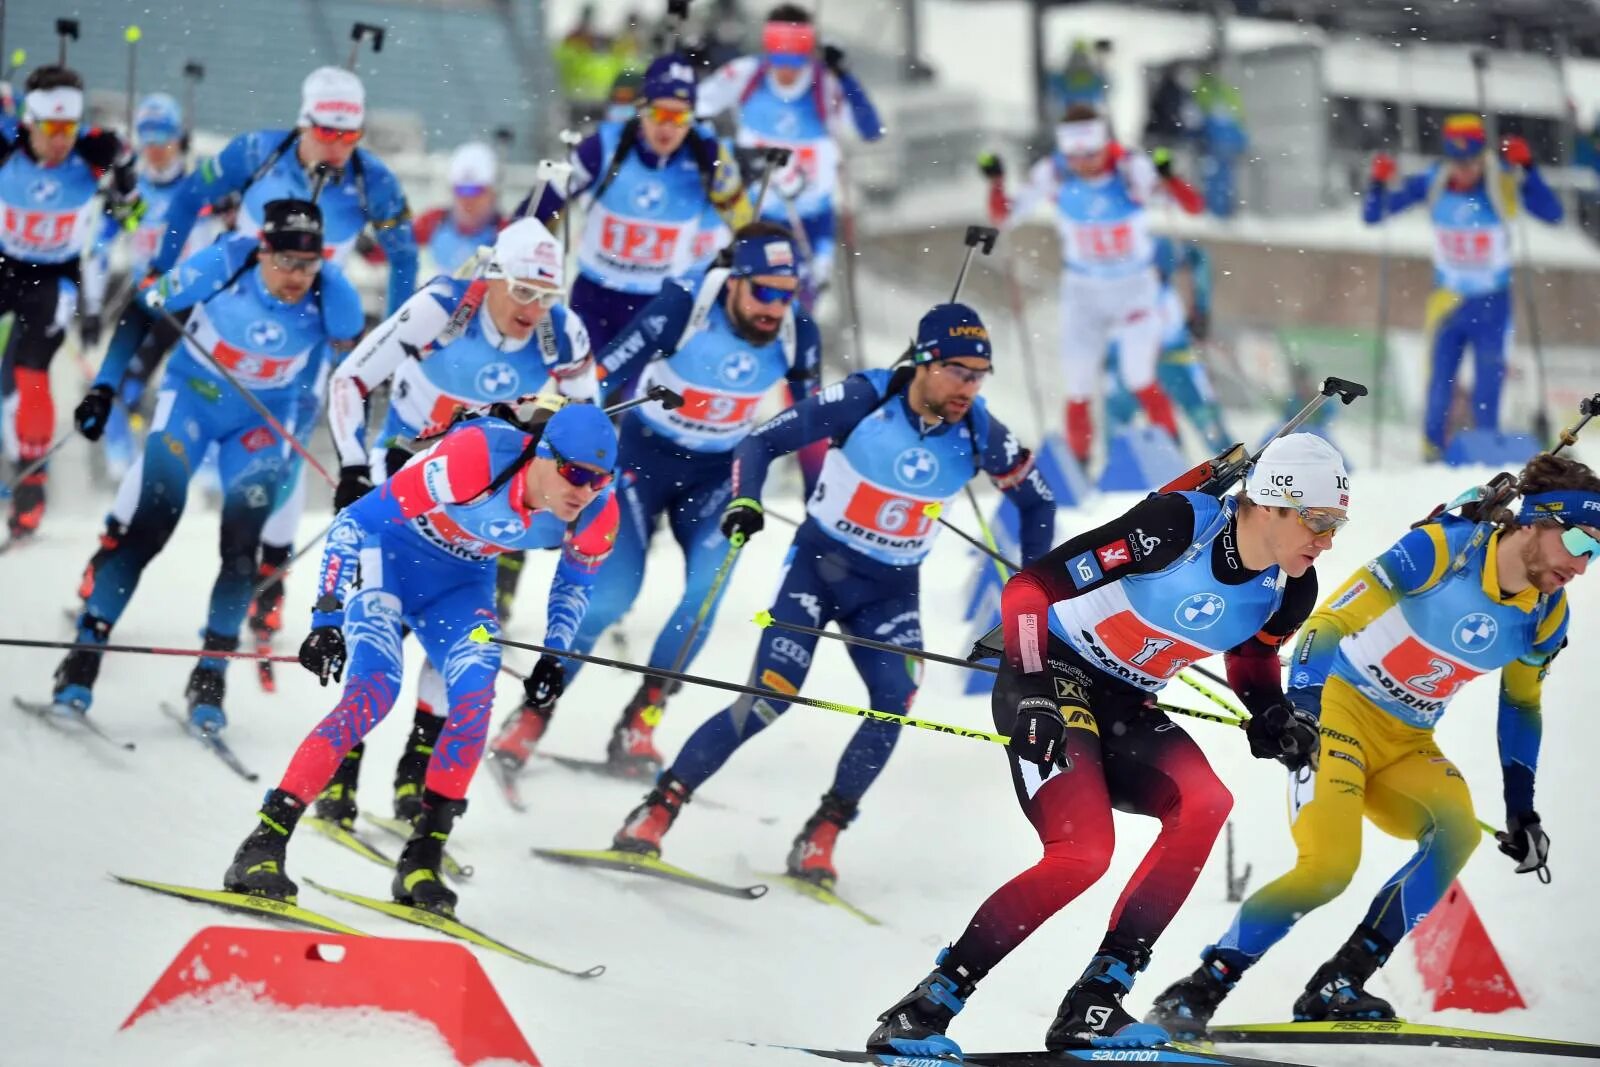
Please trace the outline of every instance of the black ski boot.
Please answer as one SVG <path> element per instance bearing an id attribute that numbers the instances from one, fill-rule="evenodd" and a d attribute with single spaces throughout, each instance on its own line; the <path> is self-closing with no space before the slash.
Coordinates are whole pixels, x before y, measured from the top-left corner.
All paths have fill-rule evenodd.
<path id="1" fill-rule="evenodd" d="M 1086 971 L 1067 993 L 1045 1038 L 1047 1050 L 1071 1049 L 1086 1043 L 1098 1047 L 1149 1047 L 1167 1042 L 1171 1036 L 1161 1027 L 1138 1021 L 1123 1008 L 1122 999 L 1131 988 L 1135 977 L 1149 963 L 1150 951 L 1141 940 L 1109 933 Z"/>
<path id="2" fill-rule="evenodd" d="M 83 649 L 69 651 L 55 670 L 52 702 L 86 714 L 92 702 L 92 687 L 97 679 L 103 654 Z M 104 644 L 109 636 L 112 624 L 85 613 L 79 616 L 75 641 L 80 644 Z"/>
<path id="3" fill-rule="evenodd" d="M 297 902 L 297 884 L 286 874 L 285 861 L 286 846 L 306 807 L 297 797 L 276 788 L 268 794 L 257 815 L 259 824 L 240 845 L 224 877 L 224 890 L 279 900 L 293 904 Z"/>
<path id="4" fill-rule="evenodd" d="M 1234 987 L 1242 973 L 1242 969 L 1229 966 L 1212 947 L 1202 957 L 1202 965 L 1189 975 L 1170 986 L 1157 997 L 1145 1018 L 1146 1023 L 1161 1027 L 1177 1040 L 1191 1041 L 1203 1038 L 1212 1016 L 1222 1001 Z"/>
<path id="5" fill-rule="evenodd" d="M 977 979 L 958 966 L 946 967 L 950 949 L 946 947 L 939 955 L 936 968 L 912 990 L 879 1016 L 880 1024 L 867 1039 L 866 1048 L 868 1052 L 893 1053 L 909 1056 L 961 1056 L 963 1050 L 944 1033 L 953 1019 L 963 1008 L 975 989 Z"/>
<path id="6" fill-rule="evenodd" d="M 396 864 L 396 872 L 392 885 L 392 895 L 396 902 L 454 918 L 457 895 L 443 883 L 441 872 L 443 851 L 454 822 L 466 811 L 467 801 L 450 799 L 426 789 L 421 797 L 421 810 L 414 824 L 414 829 Z"/>
<path id="7" fill-rule="evenodd" d="M 850 824 L 857 814 L 858 802 L 846 800 L 831 792 L 822 795 L 820 807 L 808 820 L 793 842 L 786 864 L 787 873 L 791 876 L 829 890 L 836 884 L 838 875 L 833 863 L 833 851 L 839 832 Z"/>
<path id="8" fill-rule="evenodd" d="M 429 762 L 439 735 L 446 721 L 444 716 L 437 715 L 419 705 L 414 714 L 413 726 L 405 749 L 397 764 L 394 781 L 394 812 L 396 818 L 413 823 L 421 812 L 424 783 Z"/>
<path id="9" fill-rule="evenodd" d="M 1293 1010 L 1295 1021 L 1368 1020 L 1393 1020 L 1397 1016 L 1388 1002 L 1365 991 L 1364 984 L 1389 957 L 1391 947 L 1369 927 L 1358 926 L 1347 942 L 1314 973 L 1304 992 L 1295 1002 Z"/>
<path id="10" fill-rule="evenodd" d="M 203 658 L 192 671 L 185 692 L 191 730 L 201 733 L 218 733 L 226 726 L 226 716 L 222 707 L 226 689 L 222 666 L 209 666 Z M 238 638 L 220 635 L 208 630 L 203 635 L 203 648 L 207 651 L 237 651 L 240 642 Z"/>
<path id="11" fill-rule="evenodd" d="M 364 753 L 364 742 L 358 742 L 341 760 L 332 779 L 316 799 L 313 811 L 316 817 L 335 824 L 348 831 L 353 831 L 358 814 L 357 792 L 361 763 Z"/>

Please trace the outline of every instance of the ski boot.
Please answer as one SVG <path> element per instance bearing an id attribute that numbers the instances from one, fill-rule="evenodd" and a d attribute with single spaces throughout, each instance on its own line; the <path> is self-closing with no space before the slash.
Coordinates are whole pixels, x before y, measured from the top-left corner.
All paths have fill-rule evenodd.
<path id="1" fill-rule="evenodd" d="M 1191 974 L 1170 986 L 1156 998 L 1145 1018 L 1146 1023 L 1161 1027 L 1178 1040 L 1189 1041 L 1202 1039 L 1216 1009 L 1236 984 L 1243 969 L 1230 966 L 1213 946 L 1202 957 L 1202 965 Z"/>
<path id="2" fill-rule="evenodd" d="M 353 831 L 358 816 L 357 797 L 358 780 L 364 751 L 364 741 L 358 743 L 346 753 L 336 769 L 333 778 L 316 799 L 313 810 L 316 817 L 336 825 L 347 831 Z"/>
<path id="3" fill-rule="evenodd" d="M 665 681 L 648 676 L 624 710 L 607 746 L 607 758 L 613 772 L 622 776 L 643 778 L 658 773 L 665 762 L 653 743 L 653 732 L 661 719 L 667 697 L 676 690 Z"/>
<path id="4" fill-rule="evenodd" d="M 831 791 L 823 795 L 819 808 L 807 821 L 795 839 L 787 858 L 786 869 L 791 877 L 814 884 L 830 891 L 837 882 L 837 872 L 834 867 L 832 853 L 838 835 L 856 816 L 858 802 L 845 800 Z"/>
<path id="5" fill-rule="evenodd" d="M 1315 972 L 1302 994 L 1293 1005 L 1294 1021 L 1370 1020 L 1392 1020 L 1396 1018 L 1393 1007 L 1386 1001 L 1365 991 L 1364 984 L 1389 957 L 1390 947 L 1370 927 L 1358 926 L 1347 942 Z"/>
<path id="6" fill-rule="evenodd" d="M 191 673 L 185 692 L 191 730 L 201 733 L 218 733 L 225 727 L 227 721 L 222 705 L 226 689 L 222 661 L 202 658 Z M 224 636 L 207 630 L 203 635 L 202 647 L 206 651 L 237 651 L 239 644 L 239 638 Z"/>
<path id="7" fill-rule="evenodd" d="M 489 758 L 513 773 L 521 770 L 548 726 L 554 707 L 554 702 L 539 706 L 525 701 L 510 716 L 490 745 Z"/>
<path id="8" fill-rule="evenodd" d="M 1161 1027 L 1136 1020 L 1122 1007 L 1122 999 L 1131 988 L 1136 974 L 1144 969 L 1150 958 L 1149 949 L 1139 940 L 1109 933 L 1086 971 L 1067 993 L 1045 1038 L 1045 1049 L 1055 1051 L 1077 1047 L 1086 1042 L 1094 1047 L 1121 1048 L 1149 1047 L 1170 1041 L 1170 1035 Z"/>
<path id="9" fill-rule="evenodd" d="M 101 666 L 102 653 L 77 648 L 62 659 L 55 672 L 52 702 L 59 707 L 68 709 L 79 714 L 86 714 L 92 703 L 92 690 Z M 109 636 L 111 624 L 86 613 L 79 616 L 75 641 L 80 644 L 104 644 Z"/>
<path id="10" fill-rule="evenodd" d="M 305 810 L 305 804 L 295 796 L 280 789 L 274 789 L 267 796 L 257 815 L 259 822 L 238 848 L 223 880 L 223 888 L 228 891 L 264 897 L 293 904 L 297 902 L 297 884 L 286 875 L 285 858 L 287 844 Z"/>
<path id="11" fill-rule="evenodd" d="M 955 1041 L 946 1036 L 945 1031 L 975 990 L 976 980 L 959 967 L 947 971 L 946 964 L 950 948 L 940 951 L 935 969 L 912 990 L 879 1016 L 880 1024 L 867 1039 L 866 1048 L 868 1052 L 893 1053 L 910 1056 L 949 1056 L 960 1059 L 962 1051 Z"/>
<path id="12" fill-rule="evenodd" d="M 396 864 L 396 872 L 392 885 L 392 895 L 396 902 L 453 918 L 457 895 L 443 883 L 441 872 L 444 847 L 454 823 L 466 811 L 467 801 L 448 798 L 426 789 L 421 798 L 421 806 L 411 838 L 407 842 Z"/>
<path id="13" fill-rule="evenodd" d="M 261 545 L 262 558 L 257 577 L 260 590 L 249 606 L 248 625 L 259 645 L 269 644 L 274 634 L 282 628 L 282 607 L 284 596 L 282 573 L 291 553 L 289 547 Z"/>
<path id="14" fill-rule="evenodd" d="M 45 487 L 47 476 L 43 470 L 37 470 L 24 477 L 15 487 L 7 523 L 9 535 L 12 541 L 20 541 L 36 534 L 45 510 Z"/>
<path id="15" fill-rule="evenodd" d="M 660 858 L 662 839 L 675 820 L 682 806 L 691 799 L 690 790 L 669 772 L 663 774 L 641 804 L 630 813 L 623 826 L 615 835 L 612 846 L 614 850 L 639 854 L 655 858 Z"/>
<path id="16" fill-rule="evenodd" d="M 394 781 L 394 812 L 396 818 L 414 824 L 421 811 L 425 777 L 435 744 L 445 722 L 445 717 L 434 714 L 430 708 L 420 702 L 414 714 L 413 727 L 405 749 L 397 765 Z"/>
<path id="17" fill-rule="evenodd" d="M 86 602 L 93 593 L 96 574 L 121 543 L 126 533 L 126 527 L 113 517 L 108 516 L 105 528 L 100 536 L 99 546 L 84 569 L 77 592 L 79 599 Z"/>

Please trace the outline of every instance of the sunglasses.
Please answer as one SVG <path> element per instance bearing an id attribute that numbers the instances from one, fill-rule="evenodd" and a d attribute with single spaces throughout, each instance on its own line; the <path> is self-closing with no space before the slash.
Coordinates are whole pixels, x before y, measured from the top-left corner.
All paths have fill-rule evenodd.
<path id="1" fill-rule="evenodd" d="M 553 447 L 546 444 L 557 463 L 557 473 L 573 486 L 581 488 L 587 487 L 600 491 L 610 485 L 614 478 L 614 471 L 601 471 L 575 463 L 565 458 Z"/>
<path id="2" fill-rule="evenodd" d="M 1332 536 L 1349 523 L 1349 518 L 1347 514 L 1333 509 L 1300 507 L 1295 509 L 1300 523 L 1315 535 L 1328 534 Z"/>
<path id="3" fill-rule="evenodd" d="M 353 130 L 346 130 L 317 125 L 313 125 L 309 128 L 313 138 L 319 142 L 326 144 L 336 144 L 353 145 L 360 141 L 363 135 L 363 131 L 359 129 Z"/>
<path id="4" fill-rule="evenodd" d="M 540 308 L 548 310 L 561 300 L 561 291 L 546 287 L 530 285 L 513 281 L 508 284 L 507 292 L 511 299 L 521 305 L 537 304 Z"/>
<path id="5" fill-rule="evenodd" d="M 324 262 L 322 256 L 307 257 L 281 252 L 276 252 L 270 257 L 273 268 L 292 274 L 309 274 L 313 275 L 319 273 Z"/>
<path id="6" fill-rule="evenodd" d="M 948 374 L 962 384 L 979 384 L 992 372 L 992 368 L 975 369 L 960 364 L 945 362 L 937 362 L 933 364 L 933 369 L 941 373 Z"/>
<path id="7" fill-rule="evenodd" d="M 75 135 L 79 127 L 79 122 L 75 120 L 61 119 L 42 119 L 32 123 L 41 133 L 48 137 L 67 136 Z"/>
<path id="8" fill-rule="evenodd" d="M 1600 542 L 1581 527 L 1569 526 L 1564 528 L 1561 537 L 1564 548 L 1575 557 L 1587 556 L 1591 563 L 1600 561 Z"/>
<path id="9" fill-rule="evenodd" d="M 639 107 L 639 113 L 642 118 L 652 122 L 677 127 L 688 127 L 693 120 L 693 112 L 688 109 L 670 108 L 652 104 L 644 104 Z"/>
<path id="10" fill-rule="evenodd" d="M 786 288 L 759 283 L 752 280 L 749 284 L 749 290 L 753 299 L 759 303 L 768 304 L 778 303 L 786 305 L 792 302 L 797 296 L 797 289 Z"/>

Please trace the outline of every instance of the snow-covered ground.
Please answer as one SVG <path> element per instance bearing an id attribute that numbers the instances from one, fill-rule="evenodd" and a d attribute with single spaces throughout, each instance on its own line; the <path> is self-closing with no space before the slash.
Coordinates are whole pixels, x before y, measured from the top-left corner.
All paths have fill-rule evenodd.
<path id="1" fill-rule="evenodd" d="M 736 1042 L 856 1046 L 878 1012 L 918 979 L 989 890 L 1037 858 L 1039 844 L 1017 810 L 998 750 L 949 736 L 909 731 L 839 849 L 843 893 L 887 922 L 877 929 L 778 888 L 758 902 L 733 901 L 658 882 L 551 866 L 529 856 L 530 846 L 602 846 L 642 790 L 536 763 L 525 788 L 532 810 L 518 816 L 481 782 L 453 843 L 479 870 L 461 898 L 462 917 L 528 950 L 571 965 L 608 964 L 606 976 L 583 983 L 485 954 L 482 962 L 531 1044 L 547 1064 L 773 1065 L 804 1062 L 795 1054 Z M 178 697 L 189 665 L 183 660 L 108 656 L 93 715 L 109 730 L 139 742 L 136 754 L 110 754 L 11 711 L 0 717 L 12 803 L 0 987 L 7 1065 L 293 1063 L 434 1065 L 452 1062 L 442 1043 L 403 1020 L 365 1017 L 336 1021 L 229 1007 L 155 1014 L 123 1034 L 115 1029 L 182 944 L 201 926 L 244 920 L 115 885 L 109 871 L 193 884 L 216 884 L 260 797 L 155 711 L 155 700 Z M 1594 959 L 1600 944 L 1588 894 L 1600 863 L 1600 841 L 1587 826 L 1590 756 L 1599 739 L 1583 648 L 1600 630 L 1600 596 L 1577 582 L 1573 644 L 1551 675 L 1539 804 L 1554 842 L 1551 886 L 1517 875 L 1486 841 L 1463 879 L 1531 1007 L 1496 1017 L 1447 1016 L 1454 1023 L 1596 1041 Z M 702 790 L 719 805 L 690 805 L 668 839 L 667 858 L 719 878 L 749 880 L 781 866 L 790 838 L 813 808 L 855 721 L 824 711 L 796 707 Z M 1102 883 L 1057 917 L 990 977 L 952 1031 L 968 1048 L 1036 1047 L 1061 995 L 1098 941 L 1113 900 L 1154 835 L 1150 821 L 1118 816 L 1119 858 Z M 1280 1020 L 1311 970 L 1343 937 L 1411 846 L 1369 832 L 1362 869 L 1347 896 L 1305 920 L 1243 983 L 1219 1016 L 1224 1021 Z M 101 498 L 79 498 L 55 509 L 38 544 L 0 559 L 6 636 L 69 636 L 62 614 L 95 535 Z M 148 573 L 115 638 L 130 643 L 193 645 L 214 564 L 216 515 L 196 508 Z M 1258 886 L 1292 860 L 1280 768 L 1252 759 L 1235 730 L 1186 722 L 1235 793 L 1237 842 Z M 264 696 L 246 669 L 231 673 L 229 739 L 269 784 L 334 696 L 297 669 L 280 669 L 280 693 Z M 1392 468 L 1356 479 L 1355 520 L 1321 570 L 1329 584 L 1386 545 L 1409 520 L 1472 473 Z M 742 679 L 787 537 L 777 528 L 752 541 L 698 671 Z M 1181 972 L 1229 920 L 1220 847 L 1130 1000 L 1136 1009 Z M 1441 743 L 1468 776 L 1485 819 L 1501 819 L 1492 681 L 1469 687 L 1440 728 Z M 590 667 L 570 691 L 546 741 L 550 751 L 594 756 L 636 679 Z M 927 646 L 960 653 L 968 631 L 959 614 L 967 581 L 981 561 L 947 538 L 924 569 Z M 293 842 L 289 870 L 382 897 L 389 882 L 383 871 L 307 833 Z M 653 556 L 649 592 L 624 624 L 633 650 L 645 649 L 680 583 L 675 548 L 664 542 Z M 916 711 L 927 717 L 985 727 L 986 700 L 961 697 L 961 670 L 930 666 Z M 381 809 L 410 716 L 411 692 L 370 742 L 364 802 Z M 1308 1047 L 1292 1057 L 1309 1064 L 1467 1063 L 1485 1054 Z M 47 693 L 54 654 L 0 648 L 2 695 Z M 864 693 L 839 645 L 823 645 L 805 691 L 857 703 Z M 660 733 L 670 755 L 722 697 L 691 688 L 676 699 Z M 1402 952 L 1375 984 L 1413 1018 L 1431 1018 L 1408 954 Z M 549 559 L 532 562 L 512 635 L 538 639 Z M 429 934 L 304 891 L 303 900 L 371 933 L 405 938 Z M 1131 502 L 1123 496 L 1060 515 L 1058 534 L 1103 520 Z M 310 569 L 290 580 L 291 620 L 309 603 Z M 73 479 L 81 446 L 72 446 L 60 474 Z M 519 690 L 508 678 L 499 705 L 509 710 Z"/>

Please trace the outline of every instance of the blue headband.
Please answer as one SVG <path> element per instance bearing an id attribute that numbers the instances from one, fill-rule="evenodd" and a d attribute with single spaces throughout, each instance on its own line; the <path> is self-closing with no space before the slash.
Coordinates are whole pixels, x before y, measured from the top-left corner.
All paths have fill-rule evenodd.
<path id="1" fill-rule="evenodd" d="M 795 277 L 798 272 L 797 257 L 794 244 L 787 237 L 773 236 L 740 238 L 733 246 L 730 273 L 731 277 L 748 277 L 757 275 Z"/>
<path id="2" fill-rule="evenodd" d="M 1583 490 L 1568 489 L 1564 490 L 1553 490 L 1525 496 L 1518 517 L 1522 524 L 1527 525 L 1543 518 L 1552 518 L 1566 526 L 1577 525 L 1600 526 L 1600 493 Z"/>

